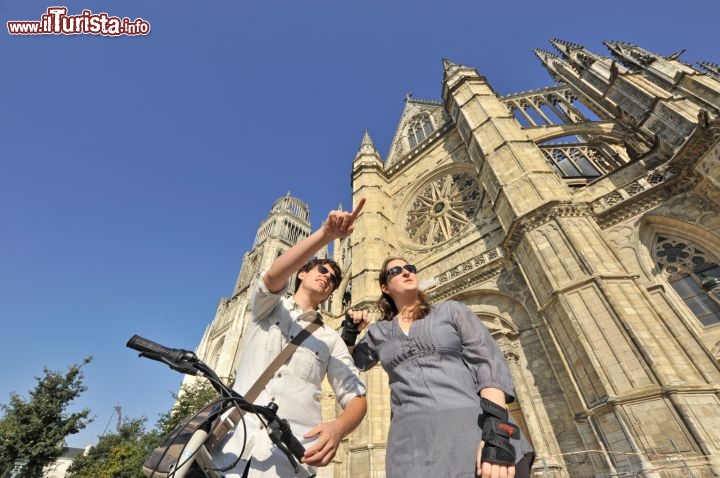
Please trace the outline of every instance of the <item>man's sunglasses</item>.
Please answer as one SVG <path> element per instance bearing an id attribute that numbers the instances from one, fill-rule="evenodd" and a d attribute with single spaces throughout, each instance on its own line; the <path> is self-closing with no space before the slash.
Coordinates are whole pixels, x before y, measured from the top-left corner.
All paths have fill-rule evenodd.
<path id="1" fill-rule="evenodd" d="M 330 280 L 333 284 L 333 288 L 336 288 L 338 285 L 338 280 L 335 274 L 328 268 L 324 265 L 321 264 L 317 266 L 317 268 L 319 273 L 329 276 Z"/>
<path id="2" fill-rule="evenodd" d="M 416 273 L 417 270 L 415 266 L 410 264 L 407 264 L 403 266 L 395 266 L 387 270 L 385 274 L 385 280 L 388 281 L 393 277 L 402 273 L 403 269 L 411 273 Z"/>

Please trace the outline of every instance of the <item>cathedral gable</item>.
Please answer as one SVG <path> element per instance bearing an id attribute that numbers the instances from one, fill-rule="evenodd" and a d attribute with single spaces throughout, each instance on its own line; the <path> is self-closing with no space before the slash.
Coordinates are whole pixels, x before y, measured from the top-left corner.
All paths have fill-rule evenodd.
<path id="1" fill-rule="evenodd" d="M 395 133 L 386 162 L 386 168 L 397 162 L 424 142 L 451 120 L 444 108 L 444 103 L 427 100 L 411 100 L 408 95 L 406 103 Z"/>

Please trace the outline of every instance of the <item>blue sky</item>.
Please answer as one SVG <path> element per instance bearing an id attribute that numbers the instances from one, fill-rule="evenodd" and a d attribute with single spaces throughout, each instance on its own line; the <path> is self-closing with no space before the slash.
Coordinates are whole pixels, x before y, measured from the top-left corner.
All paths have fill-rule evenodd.
<path id="1" fill-rule="evenodd" d="M 41 3 L 35 0 L 0 0 L 1 113 L 0 118 L 0 315 L 6 364 L 0 382 L 0 403 L 8 403 L 10 391 L 26 396 L 45 366 L 59 371 L 91 354 L 95 360 L 84 369 L 88 390 L 76 401 L 76 408 L 89 407 L 97 419 L 86 430 L 67 439 L 69 446 L 85 446 L 114 425 L 113 408 L 118 403 L 127 417 L 147 416 L 151 424 L 170 407 L 182 377 L 161 364 L 140 359 L 123 344 L 136 333 L 170 346 L 195 349 L 221 298 L 231 293 L 244 253 L 250 249 L 257 228 L 275 200 L 289 191 L 309 204 L 314 227 L 330 209 L 350 202 L 350 166 L 366 128 L 385 158 L 407 92 L 419 99 L 440 100 L 443 57 L 478 69 L 501 95 L 553 85 L 531 49 L 553 50 L 547 40 L 554 37 L 582 44 L 605 56 L 604 40 L 627 41 L 664 55 L 687 48 L 682 60 L 720 62 L 720 45 L 713 20 L 720 17 L 720 2 L 689 0 L 579 2 L 567 0 L 543 2 L 415 1 L 238 1 L 234 2 L 76 1 Z M 13 36 L 6 32 L 6 21 L 37 20 L 53 5 L 65 6 L 72 15 L 83 10 L 150 22 L 150 35 L 114 38 L 92 35 Z"/>

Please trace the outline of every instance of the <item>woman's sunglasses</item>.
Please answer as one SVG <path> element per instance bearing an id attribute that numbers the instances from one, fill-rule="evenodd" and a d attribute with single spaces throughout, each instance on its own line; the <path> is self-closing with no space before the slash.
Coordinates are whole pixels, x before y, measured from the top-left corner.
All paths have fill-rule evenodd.
<path id="1" fill-rule="evenodd" d="M 334 273 L 328 268 L 324 265 L 321 264 L 316 267 L 321 274 L 329 276 L 330 280 L 333 284 L 333 288 L 336 288 L 338 285 L 338 280 Z"/>
<path id="2" fill-rule="evenodd" d="M 415 266 L 410 264 L 407 264 L 403 266 L 395 266 L 387 270 L 385 274 L 385 278 L 386 282 L 390 280 L 393 277 L 397 275 L 402 273 L 403 269 L 411 273 L 416 273 L 417 270 Z"/>

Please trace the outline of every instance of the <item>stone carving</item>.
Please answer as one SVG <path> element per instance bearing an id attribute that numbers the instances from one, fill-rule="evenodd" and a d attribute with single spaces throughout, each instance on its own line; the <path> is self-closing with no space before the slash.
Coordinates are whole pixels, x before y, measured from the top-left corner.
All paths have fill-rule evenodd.
<path id="1" fill-rule="evenodd" d="M 632 227 L 628 226 L 624 226 L 620 227 L 617 227 L 607 231 L 605 236 L 607 240 L 616 246 L 621 247 L 619 246 L 633 245 L 635 242 L 635 233 L 636 229 Z"/>
<path id="2" fill-rule="evenodd" d="M 416 192 L 406 212 L 402 221 L 408 236 L 415 244 L 422 246 L 434 246 L 444 243 L 461 233 L 478 212 L 482 197 L 481 189 L 476 177 L 468 171 L 451 171 L 429 181 Z"/>
<path id="3" fill-rule="evenodd" d="M 673 238 L 666 235 L 658 235 L 657 240 L 653 249 L 655 258 L 659 269 L 665 273 L 671 281 L 675 278 L 678 278 L 685 274 L 694 273 L 702 274 L 702 272 L 713 267 L 717 267 L 718 259 L 691 242 L 677 238 Z"/>
<path id="4" fill-rule="evenodd" d="M 499 291 L 513 295 L 517 294 L 526 288 L 526 283 L 521 273 L 516 269 L 511 270 L 506 270 L 501 273 L 497 280 Z"/>

